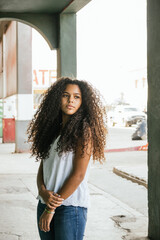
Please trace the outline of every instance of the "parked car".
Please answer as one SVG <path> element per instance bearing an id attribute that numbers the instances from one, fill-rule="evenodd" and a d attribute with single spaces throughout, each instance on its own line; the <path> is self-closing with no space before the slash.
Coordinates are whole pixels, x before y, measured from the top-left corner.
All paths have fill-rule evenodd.
<path id="1" fill-rule="evenodd" d="M 136 129 L 134 133 L 132 135 L 132 140 L 146 140 L 147 138 L 147 120 L 144 120 L 138 124 Z"/>
<path id="2" fill-rule="evenodd" d="M 116 124 L 127 127 L 137 123 L 145 119 L 146 119 L 146 114 L 138 109 L 139 108 L 129 105 L 118 105 L 113 112 L 108 114 L 109 120 L 112 125 L 113 126 L 117 125 Z"/>

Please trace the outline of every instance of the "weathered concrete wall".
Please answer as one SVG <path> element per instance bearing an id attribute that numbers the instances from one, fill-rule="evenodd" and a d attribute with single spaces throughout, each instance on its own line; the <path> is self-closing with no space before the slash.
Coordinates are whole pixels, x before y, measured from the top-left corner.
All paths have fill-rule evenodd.
<path id="1" fill-rule="evenodd" d="M 17 72 L 17 106 L 16 127 L 16 147 L 15 151 L 18 152 L 24 152 L 29 150 L 29 144 L 26 142 L 27 138 L 27 133 L 26 135 L 27 127 L 29 122 L 32 118 L 33 114 L 33 105 L 32 84 L 32 31 L 31 27 L 21 23 L 17 23 L 17 63 L 18 67 Z"/>
<path id="2" fill-rule="evenodd" d="M 17 23 L 17 67 L 18 65 L 17 74 L 18 83 L 17 88 L 17 93 L 20 94 L 31 94 L 32 92 L 32 32 L 31 27 L 28 26 L 28 25 L 20 23 Z"/>
<path id="3" fill-rule="evenodd" d="M 17 53 L 16 48 L 17 50 L 16 43 L 16 22 L 12 22 L 9 26 L 6 31 L 3 35 L 2 41 L 3 45 L 2 69 L 3 73 L 1 74 L 2 86 L 2 96 L 4 100 L 3 101 L 3 142 L 14 142 L 15 140 L 15 120 L 14 120 L 16 113 L 16 103 L 17 81 Z"/>
<path id="4" fill-rule="evenodd" d="M 3 60 L 2 62 L 3 56 L 3 51 L 2 53 L 3 49 L 3 45 L 2 44 L 4 43 L 0 42 L 0 99 L 3 98 Z"/>
<path id="5" fill-rule="evenodd" d="M 7 30 L 5 35 L 4 36 L 4 43 L 3 41 L 4 52 L 3 59 L 4 63 L 4 67 L 5 71 L 4 80 L 6 84 L 6 89 L 4 97 L 7 97 L 17 93 L 17 63 L 16 58 L 17 60 L 16 45 L 16 22 L 12 22 Z"/>
<path id="6" fill-rule="evenodd" d="M 148 32 L 148 139 L 149 143 L 148 160 L 148 165 L 149 169 L 148 176 L 148 190 L 149 212 L 149 235 L 150 239 L 156 240 L 160 240 L 160 178 L 160 0 L 147 0 L 147 8 L 148 14 L 147 18 Z"/>
<path id="7" fill-rule="evenodd" d="M 16 147 L 15 151 L 19 153 L 28 152 L 30 147 L 29 148 L 29 144 L 27 142 L 28 137 L 26 133 L 26 130 L 28 126 L 30 121 L 28 120 L 17 120 L 16 123 L 16 140 L 15 138 L 16 143 Z"/>

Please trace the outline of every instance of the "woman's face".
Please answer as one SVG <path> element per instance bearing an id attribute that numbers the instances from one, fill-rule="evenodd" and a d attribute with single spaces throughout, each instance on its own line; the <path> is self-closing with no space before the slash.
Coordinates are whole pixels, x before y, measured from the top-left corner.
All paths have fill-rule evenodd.
<path id="1" fill-rule="evenodd" d="M 81 91 L 78 85 L 74 84 L 68 84 L 62 95 L 61 102 L 61 109 L 63 114 L 66 115 L 73 115 L 80 107 L 82 103 L 82 98 Z"/>

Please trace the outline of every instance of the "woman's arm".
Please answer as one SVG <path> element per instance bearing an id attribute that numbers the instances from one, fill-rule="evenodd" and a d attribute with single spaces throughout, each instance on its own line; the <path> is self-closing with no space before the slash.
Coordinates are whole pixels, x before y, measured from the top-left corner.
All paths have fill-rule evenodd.
<path id="1" fill-rule="evenodd" d="M 38 172 L 37 177 L 37 185 L 39 194 L 43 199 L 46 204 L 49 208 L 54 209 L 62 204 L 63 199 L 57 194 L 52 191 L 47 190 L 44 183 L 43 176 L 43 161 L 41 161 Z"/>
<path id="2" fill-rule="evenodd" d="M 81 146 L 80 141 L 79 141 L 76 149 L 74 161 L 73 170 L 70 176 L 66 181 L 62 187 L 59 191 L 58 194 L 60 194 L 63 199 L 65 199 L 69 197 L 77 188 L 82 181 L 85 175 L 90 158 L 91 157 L 92 147 L 91 141 L 89 141 L 83 152 Z M 83 153 L 83 157 L 82 155 Z"/>
<path id="3" fill-rule="evenodd" d="M 43 199 L 46 204 L 53 213 L 53 209 L 54 209 L 62 204 L 63 199 L 57 194 L 52 191 L 47 190 L 44 183 L 43 176 L 43 161 L 41 161 L 38 172 L 37 177 L 37 185 L 39 194 Z M 49 231 L 50 231 L 50 223 L 54 215 L 48 212 L 44 211 L 40 218 L 39 222 L 39 226 L 41 230 L 46 232 Z"/>
<path id="4" fill-rule="evenodd" d="M 42 191 L 45 190 L 46 190 L 46 189 L 43 178 L 43 161 L 41 161 L 38 171 L 37 178 L 37 184 L 39 195 L 41 195 Z"/>

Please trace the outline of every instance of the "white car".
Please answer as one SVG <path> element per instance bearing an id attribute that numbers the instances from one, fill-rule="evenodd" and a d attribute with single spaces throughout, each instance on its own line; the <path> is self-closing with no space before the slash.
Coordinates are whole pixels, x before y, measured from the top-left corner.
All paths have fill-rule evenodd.
<path id="1" fill-rule="evenodd" d="M 135 107 L 128 105 L 118 105 L 113 112 L 109 114 L 109 120 L 111 124 L 112 122 L 112 126 L 116 126 L 114 125 L 116 124 L 127 127 L 137 123 L 145 119 L 146 119 L 146 114 L 142 111 L 141 111 L 136 107 Z"/>

